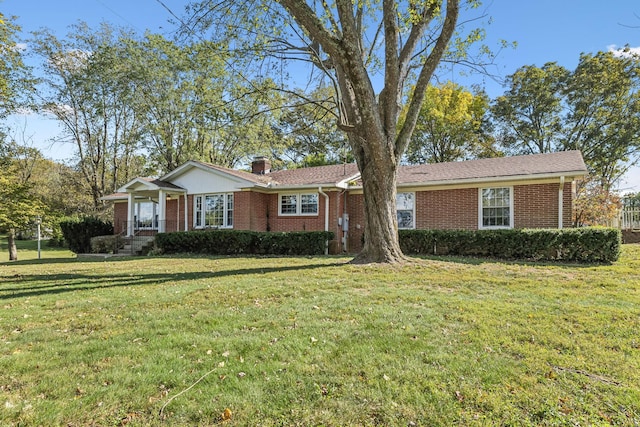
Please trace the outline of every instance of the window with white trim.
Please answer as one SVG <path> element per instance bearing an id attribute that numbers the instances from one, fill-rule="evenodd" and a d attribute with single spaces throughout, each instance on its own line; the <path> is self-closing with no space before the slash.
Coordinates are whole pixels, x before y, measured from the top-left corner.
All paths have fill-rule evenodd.
<path id="1" fill-rule="evenodd" d="M 150 201 L 144 202 L 135 202 L 134 213 L 135 229 L 158 229 L 158 224 L 157 203 Z"/>
<path id="2" fill-rule="evenodd" d="M 406 193 L 397 193 L 396 198 L 396 204 L 398 228 L 401 229 L 415 229 L 415 193 L 411 192 Z"/>
<path id="3" fill-rule="evenodd" d="M 214 194 L 198 195 L 194 196 L 194 228 L 233 228 L 233 211 L 234 207 L 233 200 L 233 193 L 220 193 Z"/>
<path id="4" fill-rule="evenodd" d="M 479 191 L 479 201 L 480 207 L 479 228 L 513 228 L 513 202 L 512 187 L 495 187 L 493 188 L 481 188 Z"/>
<path id="5" fill-rule="evenodd" d="M 279 211 L 280 215 L 317 215 L 318 213 L 319 200 L 318 193 L 299 193 L 297 194 L 283 194 L 279 195 Z"/>

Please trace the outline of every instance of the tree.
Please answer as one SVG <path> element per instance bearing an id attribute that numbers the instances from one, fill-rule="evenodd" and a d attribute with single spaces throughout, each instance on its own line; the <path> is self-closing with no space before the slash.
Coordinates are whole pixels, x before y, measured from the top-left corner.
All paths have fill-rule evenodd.
<path id="1" fill-rule="evenodd" d="M 554 63 L 548 63 L 540 68 L 532 65 L 522 67 L 513 74 L 507 77 L 508 90 L 504 95 L 497 98 L 492 105 L 492 113 L 499 127 L 499 139 L 506 150 L 514 154 L 531 154 L 548 153 L 558 150 L 564 123 L 562 118 L 563 104 L 562 92 L 564 83 L 569 73 L 566 69 Z"/>
<path id="2" fill-rule="evenodd" d="M 272 155 L 276 160 L 274 164 L 282 163 L 288 167 L 307 167 L 341 163 L 346 161 L 353 162 L 353 157 L 349 155 L 347 148 L 348 142 L 344 133 L 335 126 L 335 118 L 332 113 L 335 106 L 335 93 L 332 87 L 322 87 L 315 90 L 310 96 L 313 101 L 306 100 L 292 99 L 280 117 L 277 129 L 284 141 L 282 150 L 272 150 Z"/>
<path id="3" fill-rule="evenodd" d="M 8 241 L 9 256 L 9 260 L 13 261 L 18 259 L 17 249 L 15 243 L 16 233 L 32 224 L 36 217 L 43 214 L 42 205 L 38 199 L 32 196 L 32 186 L 24 180 L 19 170 L 20 168 L 15 159 L 10 156 L 11 150 L 7 149 L 0 158 L 0 230 L 6 232 Z M 6 147 L 6 140 L 3 140 L 1 145 Z"/>
<path id="4" fill-rule="evenodd" d="M 230 2 L 204 2 L 194 5 L 191 10 L 200 11 L 197 22 L 211 24 L 217 31 L 232 27 L 236 34 L 241 23 L 245 30 L 239 44 L 243 52 L 258 52 L 260 58 L 272 54 L 280 58 L 299 57 L 311 62 L 335 86 L 338 125 L 347 135 L 350 147 L 362 177 L 365 211 L 364 247 L 353 262 L 400 262 L 405 259 L 399 247 L 396 211 L 396 193 L 397 171 L 415 128 L 428 84 L 449 48 L 459 55 L 454 58 L 460 60 L 469 39 L 455 36 L 461 0 L 397 1 L 388 0 L 365 2 L 338 0 L 330 3 L 298 0 L 278 0 L 286 13 L 270 1 Z M 275 16 L 276 22 L 265 26 L 260 20 L 263 15 Z M 247 45 L 247 39 L 260 41 L 260 51 Z M 403 124 L 398 127 L 400 113 L 405 105 L 407 113 Z M 412 83 L 414 88 L 410 94 L 405 91 Z M 262 28 L 270 30 L 269 34 L 259 33 Z M 469 38 L 474 39 L 480 34 L 472 32 Z M 288 28 L 292 28 L 290 35 L 283 32 Z M 293 18 L 294 22 L 287 23 L 288 18 Z"/>
<path id="5" fill-rule="evenodd" d="M 156 34 L 147 34 L 139 43 L 131 40 L 126 57 L 133 72 L 131 84 L 136 89 L 131 107 L 143 124 L 145 146 L 154 169 L 162 174 L 172 170 L 190 159 L 205 161 L 228 167 L 233 167 L 255 155 L 266 151 L 272 140 L 273 121 L 269 114 L 257 114 L 262 110 L 269 110 L 272 103 L 277 102 L 277 97 L 268 98 L 264 87 L 272 85 L 268 80 L 234 81 L 226 70 L 227 50 L 225 44 L 203 41 L 182 45 Z"/>
<path id="6" fill-rule="evenodd" d="M 527 66 L 521 68 L 509 78 L 509 90 L 494 102 L 492 112 L 501 130 L 499 138 L 506 149 L 517 154 L 538 153 L 567 150 L 581 150 L 590 173 L 599 179 L 602 189 L 611 190 L 626 170 L 640 159 L 640 59 L 636 56 L 600 52 L 594 55 L 582 54 L 578 65 L 574 71 L 568 71 L 554 63 L 545 64 L 542 68 Z"/>
<path id="7" fill-rule="evenodd" d="M 20 27 L 12 22 L 14 18 L 5 16 L 0 11 L 0 118 L 3 118 L 12 113 L 21 106 L 25 105 L 33 91 L 33 87 L 34 81 L 32 76 L 30 67 L 26 66 L 23 60 L 23 52 L 18 43 L 17 35 L 20 31 Z"/>
<path id="8" fill-rule="evenodd" d="M 138 170 L 134 170 L 135 163 L 135 152 L 141 136 L 140 122 L 131 107 L 131 100 L 134 94 L 130 72 L 125 59 L 127 41 L 132 37 L 130 33 L 104 24 L 96 31 L 82 23 L 74 26 L 65 40 L 60 40 L 46 29 L 35 34 L 34 50 L 43 60 L 43 71 L 45 76 L 42 81 L 41 108 L 55 117 L 62 124 L 63 138 L 75 144 L 78 168 L 82 173 L 92 198 L 93 209 L 99 210 L 103 205 L 101 197 L 117 188 L 118 183 L 125 182 L 138 174 Z"/>
<path id="9" fill-rule="evenodd" d="M 567 105 L 566 128 L 562 142 L 562 149 L 581 149 L 591 173 L 598 177 L 601 186 L 607 191 L 611 189 L 631 165 L 635 164 L 640 158 L 640 58 L 631 55 L 627 56 L 616 55 L 612 52 L 600 52 L 594 55 L 583 54 L 575 71 L 571 75 L 564 90 Z"/>
<path id="10" fill-rule="evenodd" d="M 619 213 L 622 206 L 622 200 L 618 195 L 605 188 L 597 177 L 589 177 L 591 178 L 579 182 L 576 189 L 576 197 L 574 201 L 572 214 L 573 220 L 574 227 L 593 226 L 612 226 Z"/>
<path id="11" fill-rule="evenodd" d="M 426 100 L 422 106 L 415 130 L 407 151 L 408 162 L 417 164 L 448 162 L 472 158 L 495 156 L 499 154 L 493 146 L 493 139 L 490 134 L 486 114 L 488 107 L 488 99 L 485 93 L 473 94 L 456 84 L 449 82 L 443 85 L 427 87 Z"/>

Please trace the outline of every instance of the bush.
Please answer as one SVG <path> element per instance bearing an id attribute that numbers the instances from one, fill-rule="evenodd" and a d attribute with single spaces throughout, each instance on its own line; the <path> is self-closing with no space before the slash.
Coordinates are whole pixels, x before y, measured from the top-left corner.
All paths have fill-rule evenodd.
<path id="1" fill-rule="evenodd" d="M 117 249 L 124 247 L 124 242 L 121 236 L 112 234 L 112 235 L 99 236 L 91 237 L 90 242 L 91 249 L 91 253 L 108 254 L 117 252 L 116 248 Z"/>
<path id="2" fill-rule="evenodd" d="M 206 231 L 196 231 L 164 233 L 156 235 L 156 246 L 161 253 L 204 253 L 214 255 L 262 254 L 279 255 L 317 255 L 324 254 L 326 241 L 333 239 L 333 233 L 327 232 L 261 232 L 230 230 L 210 230 Z"/>
<path id="3" fill-rule="evenodd" d="M 113 234 L 113 227 L 111 223 L 94 217 L 86 217 L 79 219 L 73 219 L 59 222 L 65 240 L 70 250 L 76 253 L 91 253 L 91 237 Z"/>
<path id="4" fill-rule="evenodd" d="M 542 260 L 546 261 L 557 260 L 591 263 L 609 263 L 617 260 L 620 253 L 621 235 L 619 230 L 610 228 L 573 228 L 569 229 L 528 229 L 482 230 L 475 231 L 463 230 L 400 230 L 400 245 L 405 254 L 421 254 L 479 256 L 505 259 Z"/>

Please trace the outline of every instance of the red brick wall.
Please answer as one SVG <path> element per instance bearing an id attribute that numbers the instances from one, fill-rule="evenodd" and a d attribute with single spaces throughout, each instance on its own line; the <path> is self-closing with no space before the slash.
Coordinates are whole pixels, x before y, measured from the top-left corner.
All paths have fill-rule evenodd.
<path id="1" fill-rule="evenodd" d="M 478 190 L 473 188 L 465 189 L 441 190 L 416 192 L 416 229 L 463 229 L 474 230 L 478 228 Z"/>
<path id="2" fill-rule="evenodd" d="M 119 234 L 126 231 L 126 227 L 128 214 L 127 210 L 128 204 L 127 202 L 121 203 L 123 202 L 114 203 L 114 234 Z"/>
<path id="3" fill-rule="evenodd" d="M 261 231 L 303 231 L 324 230 L 325 196 L 319 195 L 319 215 L 295 216 L 279 216 L 278 195 L 247 191 L 234 193 L 234 229 Z M 466 189 L 439 190 L 416 192 L 416 229 L 466 229 L 473 230 L 478 228 L 478 188 L 468 188 Z M 556 228 L 558 208 L 558 183 L 514 186 L 514 224 L 516 228 Z M 329 230 L 335 233 L 336 240 L 341 240 L 343 233 L 338 221 L 346 208 L 350 219 L 347 243 L 348 252 L 356 252 L 360 250 L 365 224 L 363 194 L 352 194 L 345 197 L 342 191 L 327 192 L 329 199 Z M 167 201 L 167 231 L 180 230 L 184 230 L 184 195 L 179 198 L 175 196 Z M 114 227 L 116 234 L 124 230 L 127 219 L 127 202 L 114 203 Z M 564 227 L 571 227 L 572 192 L 571 183 L 567 182 L 564 188 L 564 208 L 563 215 Z M 193 230 L 193 196 L 189 195 L 187 201 L 188 205 L 188 228 Z"/>
<path id="4" fill-rule="evenodd" d="M 267 225 L 267 201 L 270 196 L 262 193 L 242 191 L 244 192 L 234 192 L 234 229 L 241 230 L 266 231 Z"/>
<path id="5" fill-rule="evenodd" d="M 478 229 L 478 207 L 479 209 L 478 188 L 469 188 L 465 189 L 439 190 L 416 192 L 416 229 L 461 229 L 474 230 Z M 514 186 L 514 228 L 558 228 L 558 183 L 529 185 Z M 350 217 L 349 243 L 348 250 L 354 252 L 360 251 L 365 222 L 364 215 L 364 200 L 362 194 L 349 195 L 347 204 Z M 567 182 L 564 187 L 563 227 L 571 227 L 572 195 L 571 183 Z"/>
<path id="6" fill-rule="evenodd" d="M 319 231 L 324 230 L 324 226 L 325 198 L 321 195 L 319 195 L 318 215 L 283 216 L 279 214 L 278 198 L 278 194 L 270 194 L 267 203 L 268 205 L 269 219 L 268 223 L 270 231 L 278 232 L 287 231 Z"/>
<path id="7" fill-rule="evenodd" d="M 349 230 L 347 238 L 348 242 L 347 247 L 348 252 L 359 252 L 362 248 L 362 241 L 365 227 L 364 204 L 364 198 L 363 194 L 354 194 L 348 196 L 346 204 L 347 204 L 347 211 L 349 215 Z"/>
<path id="8" fill-rule="evenodd" d="M 558 228 L 558 199 L 559 183 L 551 183 L 547 184 L 539 184 L 514 186 L 514 228 Z M 572 194 L 571 183 L 565 183 L 563 191 L 563 227 L 571 227 Z"/>

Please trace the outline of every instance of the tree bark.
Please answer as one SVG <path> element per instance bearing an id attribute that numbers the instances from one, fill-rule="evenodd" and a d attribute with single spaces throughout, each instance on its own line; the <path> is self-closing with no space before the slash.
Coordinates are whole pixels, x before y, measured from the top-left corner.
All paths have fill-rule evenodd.
<path id="1" fill-rule="evenodd" d="M 406 260 L 399 245 L 396 206 L 397 168 L 412 136 L 423 101 L 428 83 L 441 59 L 455 30 L 459 9 L 459 0 L 444 0 L 436 2 L 409 2 L 416 18 L 404 43 L 401 42 L 397 3 L 392 0 L 383 0 L 381 14 L 385 41 L 382 62 L 384 66 L 384 88 L 376 95 L 365 60 L 367 56 L 363 50 L 363 37 L 361 21 L 364 4 L 347 0 L 335 0 L 335 13 L 324 6 L 333 25 L 325 27 L 326 19 L 316 14 L 316 10 L 303 0 L 278 0 L 301 27 L 305 29 L 314 43 L 319 43 L 332 60 L 332 70 L 322 69 L 337 82 L 339 107 L 339 127 L 346 132 L 361 175 L 364 196 L 365 222 L 363 251 L 352 261 L 356 263 L 399 263 Z M 417 55 L 427 28 L 446 3 L 446 14 L 435 43 L 425 59 Z M 405 121 L 400 130 L 396 128 L 403 101 L 404 88 L 412 63 L 418 71 L 413 93 L 406 102 L 408 106 Z"/>
<path id="2" fill-rule="evenodd" d="M 17 248 L 15 242 L 15 231 L 14 229 L 10 229 L 7 236 L 9 253 L 9 260 L 12 261 L 17 261 L 18 259 Z"/>
<path id="3" fill-rule="evenodd" d="M 364 238 L 364 245 L 362 251 L 351 261 L 358 264 L 367 263 L 398 263 L 406 261 L 406 257 L 402 252 L 399 244 L 396 207 L 396 196 L 397 168 L 393 162 L 385 161 L 377 162 L 373 159 L 367 159 L 362 156 L 358 159 L 363 185 L 365 217 Z"/>

